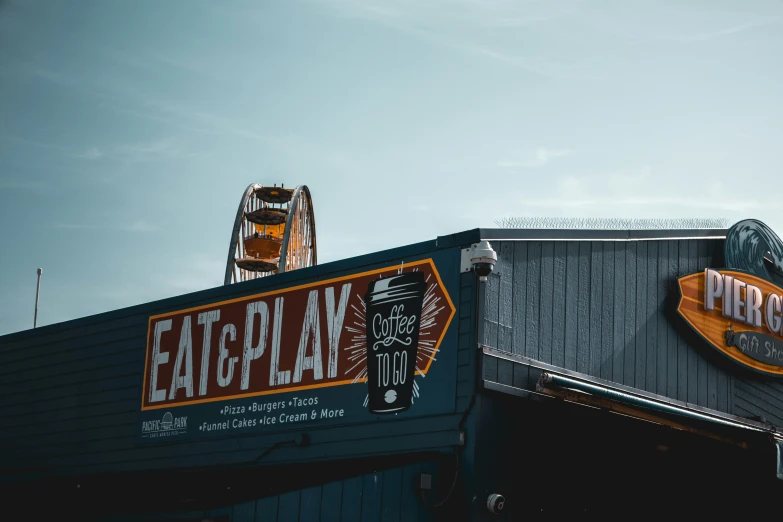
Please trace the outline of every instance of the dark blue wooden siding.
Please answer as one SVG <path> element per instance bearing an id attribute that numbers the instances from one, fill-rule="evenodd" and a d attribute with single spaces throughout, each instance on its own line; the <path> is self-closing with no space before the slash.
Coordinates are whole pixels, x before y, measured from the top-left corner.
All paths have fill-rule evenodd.
<path id="1" fill-rule="evenodd" d="M 760 417 L 783 427 L 783 385 L 781 381 L 749 373 L 715 354 L 713 350 L 674 325 L 677 320 L 670 300 L 677 295 L 676 278 L 722 264 L 723 239 L 679 239 L 675 240 L 609 241 L 494 241 L 493 246 L 498 253 L 497 271 L 489 277 L 485 296 L 484 345 L 680 400 L 746 417 Z"/>
<path id="2" fill-rule="evenodd" d="M 456 411 L 461 413 L 466 411 L 469 407 L 475 391 L 477 358 L 476 319 L 476 276 L 471 272 L 461 275 L 458 311 L 459 315 L 457 384 L 456 393 Z"/>
<path id="3" fill-rule="evenodd" d="M 437 461 L 422 461 L 395 468 L 377 471 L 323 484 L 203 511 L 185 511 L 131 515 L 99 515 L 91 519 L 97 522 L 131 522 L 173 520 L 195 520 L 210 519 L 240 522 L 425 522 L 433 519 L 432 513 L 420 503 L 414 490 L 414 478 L 417 473 L 427 473 L 433 476 L 433 487 L 438 487 L 439 467 Z"/>
<path id="4" fill-rule="evenodd" d="M 431 513 L 418 500 L 413 488 L 415 474 L 423 472 L 436 475 L 437 463 L 425 462 L 373 473 L 308 488 L 233 506 L 230 510 L 232 522 L 374 522 L 406 522 L 427 521 L 432 519 Z"/>
<path id="5" fill-rule="evenodd" d="M 259 435 L 139 447 L 136 441 L 148 319 L 150 315 L 248 295 L 326 277 L 335 277 L 397 257 L 413 258 L 424 256 L 438 248 L 435 241 L 280 275 L 263 280 L 227 286 L 15 334 L 0 337 L 0 413 L 3 419 L 0 441 L 4 449 L 0 454 L 0 482 L 44 477 L 202 466 L 228 466 L 253 461 L 267 448 L 289 436 L 284 434 Z M 311 445 L 304 447 L 283 446 L 264 457 L 264 464 L 298 460 L 355 458 L 383 453 L 437 451 L 460 444 L 459 423 L 473 393 L 475 369 L 474 307 L 470 305 L 474 289 L 472 278 L 463 275 L 459 292 L 451 288 L 459 314 L 450 327 L 459 329 L 459 368 L 457 394 L 452 414 L 309 431 Z"/>

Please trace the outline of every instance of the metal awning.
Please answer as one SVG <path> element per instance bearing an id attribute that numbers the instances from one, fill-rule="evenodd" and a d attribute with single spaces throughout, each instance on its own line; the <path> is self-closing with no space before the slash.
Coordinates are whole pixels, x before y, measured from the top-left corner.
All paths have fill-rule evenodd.
<path id="1" fill-rule="evenodd" d="M 484 346 L 482 349 L 485 367 L 494 363 L 507 365 L 505 371 L 484 371 L 482 382 L 484 389 L 519 396 L 543 400 L 559 399 L 578 404 L 605 409 L 623 415 L 661 424 L 728 442 L 738 443 L 732 434 L 744 434 L 759 440 L 767 440 L 775 445 L 777 456 L 777 477 L 783 480 L 783 429 L 768 423 L 764 423 L 648 392 L 590 376 Z M 529 367 L 529 380 L 520 382 L 514 376 L 514 368 L 509 372 L 507 367 L 509 363 Z"/>
<path id="2" fill-rule="evenodd" d="M 724 417 L 733 417 L 724 414 L 716 415 L 712 412 L 701 412 L 687 406 L 680 406 L 673 404 L 669 401 L 663 401 L 645 397 L 641 394 L 632 394 L 618 390 L 606 385 L 602 385 L 586 380 L 582 380 L 558 374 L 551 372 L 543 372 L 537 384 L 537 391 L 544 393 L 557 390 L 581 392 L 593 396 L 628 405 L 661 413 L 683 416 L 689 419 L 716 423 L 724 426 L 745 429 L 760 433 L 771 430 L 771 433 L 776 434 L 774 426 L 767 430 L 745 419 L 737 418 L 730 420 Z M 581 402 L 577 400 L 573 402 Z"/>

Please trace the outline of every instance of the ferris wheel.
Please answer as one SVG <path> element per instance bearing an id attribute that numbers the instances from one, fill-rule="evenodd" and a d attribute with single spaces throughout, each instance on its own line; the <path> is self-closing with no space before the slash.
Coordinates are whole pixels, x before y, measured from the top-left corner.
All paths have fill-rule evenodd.
<path id="1" fill-rule="evenodd" d="M 251 184 L 245 190 L 240 203 L 232 232 L 224 281 L 224 285 L 317 265 L 315 224 L 312 201 L 307 186 L 300 185 L 292 189 Z"/>

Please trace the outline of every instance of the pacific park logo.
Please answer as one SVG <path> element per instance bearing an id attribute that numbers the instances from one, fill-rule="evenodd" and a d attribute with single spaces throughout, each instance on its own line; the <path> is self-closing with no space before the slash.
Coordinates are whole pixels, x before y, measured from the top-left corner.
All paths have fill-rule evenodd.
<path id="1" fill-rule="evenodd" d="M 158 438 L 169 437 L 187 433 L 187 416 L 175 416 L 170 412 L 165 412 L 160 419 L 148 420 L 142 422 L 142 438 Z"/>

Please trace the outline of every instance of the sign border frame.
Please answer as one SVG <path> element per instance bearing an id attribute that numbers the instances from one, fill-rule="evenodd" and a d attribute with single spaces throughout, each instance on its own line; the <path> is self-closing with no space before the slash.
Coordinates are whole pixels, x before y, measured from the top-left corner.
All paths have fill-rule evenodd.
<path id="1" fill-rule="evenodd" d="M 208 398 L 192 401 L 177 403 L 169 403 L 145 406 L 144 401 L 147 391 L 147 375 L 149 368 L 149 358 L 150 350 L 149 343 L 152 321 L 164 317 L 218 307 L 224 305 L 242 301 L 248 301 L 272 295 L 279 295 L 316 286 L 320 286 L 365 276 L 382 273 L 401 266 L 397 263 L 380 268 L 351 274 L 329 279 L 315 281 L 298 285 L 245 296 L 174 311 L 153 315 L 148 318 L 148 326 L 145 341 L 145 360 L 142 384 L 141 405 L 141 411 L 148 411 L 167 408 L 174 408 L 207 403 L 277 394 L 357 383 L 366 381 L 366 377 L 357 381 L 352 379 L 287 388 L 279 390 L 271 390 L 226 396 Z M 429 264 L 443 292 L 451 311 L 435 347 L 437 353 L 456 313 L 456 309 L 446 286 L 443 282 L 433 258 L 430 257 L 407 263 L 400 263 L 404 267 L 408 267 Z M 417 370 L 416 375 L 426 375 L 435 359 L 433 354 L 424 370 Z"/>

